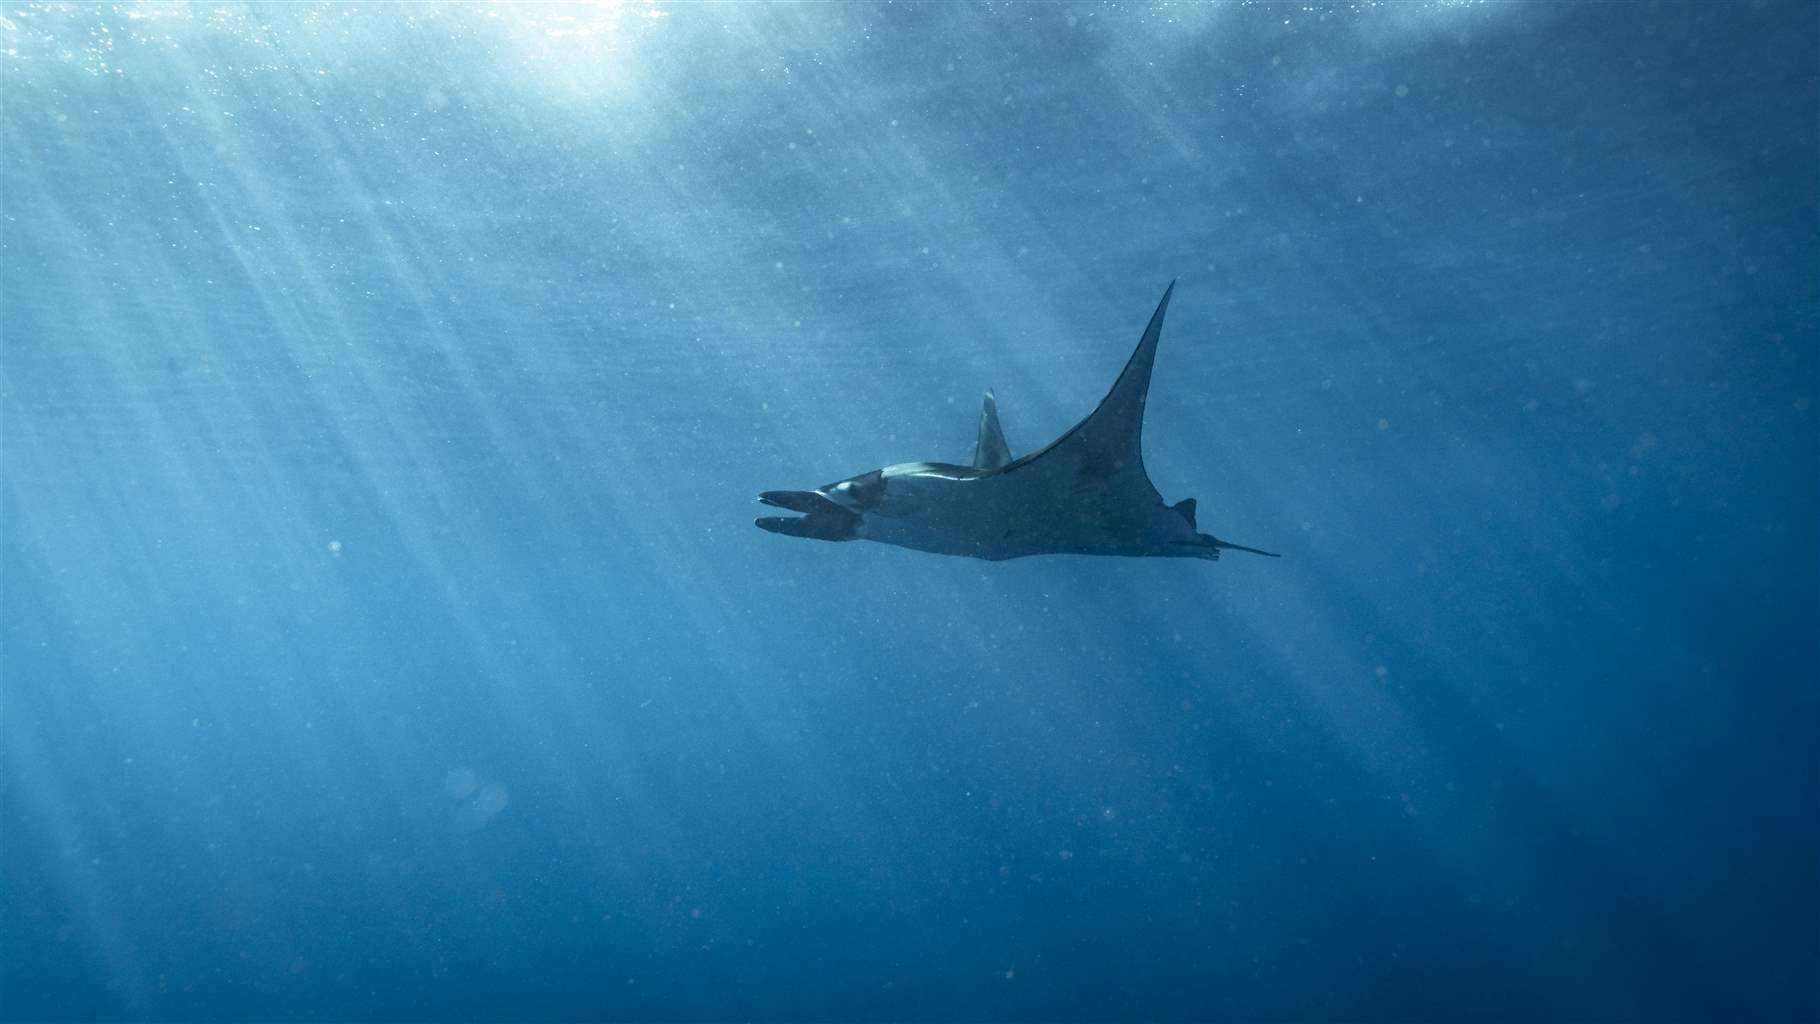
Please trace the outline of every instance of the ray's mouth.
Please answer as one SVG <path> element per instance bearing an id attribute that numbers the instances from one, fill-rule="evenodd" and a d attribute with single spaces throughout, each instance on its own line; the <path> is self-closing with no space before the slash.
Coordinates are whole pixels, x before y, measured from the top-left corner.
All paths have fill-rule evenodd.
<path id="1" fill-rule="evenodd" d="M 799 517 L 762 517 L 755 520 L 757 526 L 771 532 L 792 536 L 832 541 L 856 540 L 860 535 L 861 517 L 817 491 L 765 491 L 758 496 L 759 502 L 765 505 L 800 513 Z"/>

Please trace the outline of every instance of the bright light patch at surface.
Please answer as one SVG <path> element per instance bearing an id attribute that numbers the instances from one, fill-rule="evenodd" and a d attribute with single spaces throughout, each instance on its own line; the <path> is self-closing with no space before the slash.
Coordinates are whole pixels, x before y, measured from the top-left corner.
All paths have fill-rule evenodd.
<path id="1" fill-rule="evenodd" d="M 654 3 L 601 0 L 595 3 L 506 5 L 487 9 L 483 17 L 496 24 L 509 41 L 509 57 L 501 54 L 507 69 L 520 76 L 516 84 L 552 99 L 569 102 L 626 101 L 638 95 L 637 47 L 648 31 L 668 15 Z"/>
<path id="2" fill-rule="evenodd" d="M 363 70 L 369 60 L 398 60 L 402 43 L 421 38 L 426 27 L 443 36 L 450 47 L 474 50 L 495 67 L 505 84 L 562 103 L 624 102 L 638 95 L 640 48 L 669 13 L 649 0 L 599 0 L 595 2 L 480 5 L 362 5 L 282 4 L 239 6 L 145 3 L 110 7 L 53 3 L 19 5 L 0 17 L 0 58 L 20 64 L 53 63 L 79 66 L 97 75 L 129 75 L 133 58 L 159 60 L 177 52 L 194 53 L 208 40 L 230 41 L 242 47 L 242 58 L 264 55 L 272 62 L 212 69 L 217 72 L 276 69 L 287 62 L 297 70 L 326 74 Z"/>

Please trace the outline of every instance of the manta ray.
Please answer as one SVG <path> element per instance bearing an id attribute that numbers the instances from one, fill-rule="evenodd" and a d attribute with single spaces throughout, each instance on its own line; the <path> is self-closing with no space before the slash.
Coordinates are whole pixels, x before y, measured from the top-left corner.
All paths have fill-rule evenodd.
<path id="1" fill-rule="evenodd" d="M 1167 505 L 1145 471 L 1140 440 L 1148 390 L 1162 325 L 1174 286 L 1171 281 L 1118 380 L 1091 414 L 1042 449 L 1012 459 L 992 392 L 986 392 L 971 465 L 915 461 L 877 469 L 811 490 L 762 492 L 759 502 L 801 515 L 757 518 L 756 526 L 783 535 L 829 541 L 869 540 L 926 552 L 999 560 L 1046 554 L 1075 554 L 1219 558 L 1221 550 L 1239 550 L 1275 558 L 1279 555 L 1198 532 L 1195 498 Z"/>

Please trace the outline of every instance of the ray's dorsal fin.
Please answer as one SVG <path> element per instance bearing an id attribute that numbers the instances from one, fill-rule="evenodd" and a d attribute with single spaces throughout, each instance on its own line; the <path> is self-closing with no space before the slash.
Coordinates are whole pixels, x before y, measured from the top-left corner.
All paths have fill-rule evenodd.
<path id="1" fill-rule="evenodd" d="M 1048 456 L 1066 456 L 1083 482 L 1134 477 L 1149 485 L 1142 458 L 1142 430 L 1147 394 L 1163 322 L 1175 284 L 1170 282 L 1138 344 L 1116 382 L 1091 414 L 1045 448 L 1017 460 L 1007 471 L 1033 464 Z"/>
<path id="2" fill-rule="evenodd" d="M 1002 431 L 993 392 L 989 389 L 984 396 L 972 466 L 981 470 L 993 470 L 1001 468 L 1012 461 L 1010 450 Z"/>
<path id="3" fill-rule="evenodd" d="M 1184 517 L 1191 528 L 1197 528 L 1196 516 L 1197 508 L 1197 501 L 1193 498 L 1186 498 L 1171 507 Z"/>

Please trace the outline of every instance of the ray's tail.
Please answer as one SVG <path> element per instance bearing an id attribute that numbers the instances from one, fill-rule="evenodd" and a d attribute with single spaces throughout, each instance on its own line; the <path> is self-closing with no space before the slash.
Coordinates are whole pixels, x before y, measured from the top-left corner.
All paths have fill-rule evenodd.
<path id="1" fill-rule="evenodd" d="M 1213 537 L 1209 537 L 1215 547 L 1219 549 L 1236 550 L 1274 558 L 1283 557 L 1278 553 L 1271 552 L 1256 548 L 1224 541 Z"/>

